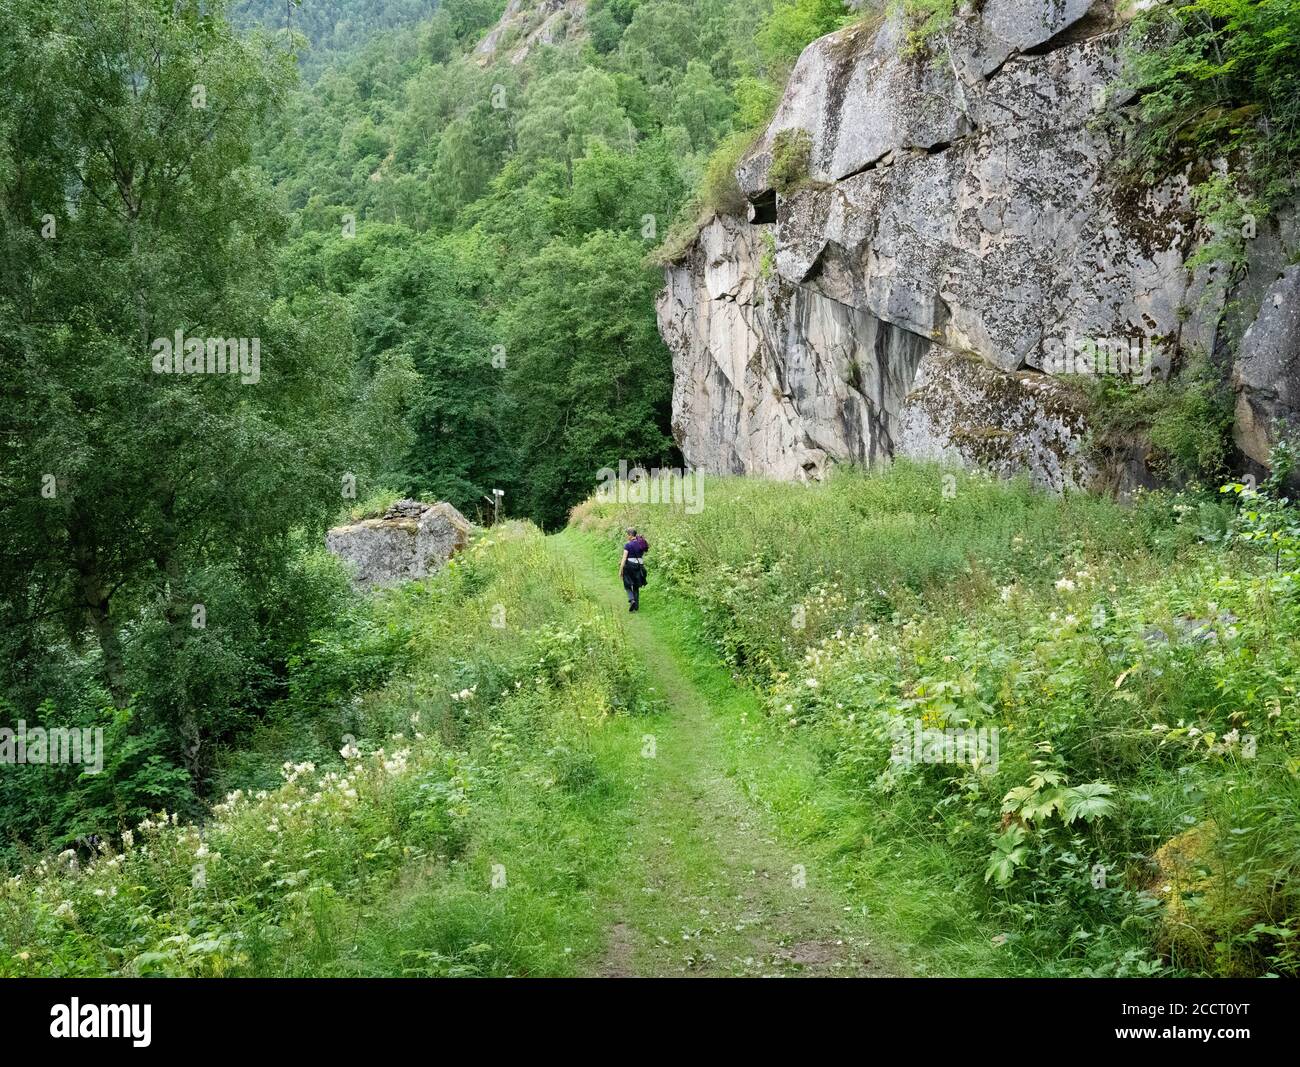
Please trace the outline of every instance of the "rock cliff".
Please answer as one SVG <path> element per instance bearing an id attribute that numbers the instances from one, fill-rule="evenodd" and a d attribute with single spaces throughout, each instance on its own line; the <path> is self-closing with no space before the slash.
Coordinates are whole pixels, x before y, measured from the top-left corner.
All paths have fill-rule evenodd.
<path id="1" fill-rule="evenodd" d="M 1190 353 L 1223 354 L 1223 297 L 1213 268 L 1190 272 L 1186 262 L 1201 238 L 1184 175 L 1152 187 L 1123 182 L 1119 163 L 1124 111 L 1133 103 L 1118 86 L 1127 14 L 1108 0 L 987 0 L 962 14 L 951 33 L 927 54 L 909 55 L 902 16 L 853 27 L 814 42 L 802 53 L 770 127 L 742 159 L 735 175 L 749 206 L 748 219 L 715 215 L 667 272 L 657 317 L 675 365 L 674 432 L 688 462 L 707 471 L 817 478 L 832 462 L 876 462 L 904 454 L 1029 473 L 1036 483 L 1055 489 L 1092 483 L 1099 473 L 1084 446 L 1088 413 L 1072 374 L 1124 373 L 1143 382 L 1175 371 Z M 1270 319 L 1254 328 L 1254 354 L 1238 367 L 1239 442 L 1251 458 L 1264 459 L 1277 419 L 1295 416 L 1294 275 L 1281 276 L 1275 251 L 1251 275 Z M 1291 385 L 1261 381 L 1286 368 Z M 1144 481 L 1141 469 L 1122 473 L 1120 481 Z"/>
<path id="2" fill-rule="evenodd" d="M 474 51 L 479 66 L 487 66 L 505 57 L 511 65 L 519 65 L 540 46 L 556 45 L 581 36 L 588 0 L 509 0 L 498 22 L 483 38 Z"/>

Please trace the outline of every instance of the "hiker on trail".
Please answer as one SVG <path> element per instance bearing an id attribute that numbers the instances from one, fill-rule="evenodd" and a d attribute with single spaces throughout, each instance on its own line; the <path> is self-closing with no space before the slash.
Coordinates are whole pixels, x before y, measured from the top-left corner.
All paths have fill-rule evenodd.
<path id="1" fill-rule="evenodd" d="M 629 539 L 623 547 L 623 553 L 619 566 L 619 573 L 629 600 L 629 612 L 639 611 L 639 591 L 646 583 L 646 573 L 643 558 L 649 547 L 648 542 L 638 534 L 635 528 L 627 528 Z"/>

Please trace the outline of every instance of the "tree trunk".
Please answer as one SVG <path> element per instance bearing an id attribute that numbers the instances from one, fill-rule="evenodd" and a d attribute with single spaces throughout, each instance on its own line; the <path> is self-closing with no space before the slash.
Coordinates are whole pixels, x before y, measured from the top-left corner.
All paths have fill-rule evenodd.
<path id="1" fill-rule="evenodd" d="M 123 709 L 129 705 L 129 695 L 123 649 L 111 617 L 110 592 L 100 571 L 97 552 L 88 524 L 75 510 L 69 535 L 82 603 L 102 653 L 102 681 L 109 692 L 116 708 Z"/>
<path id="2" fill-rule="evenodd" d="M 160 550 L 154 560 L 164 578 L 165 586 L 163 614 L 168 627 L 169 643 L 178 673 L 174 677 L 174 694 L 177 724 L 186 768 L 196 786 L 202 781 L 200 753 L 202 745 L 202 734 L 189 688 L 189 679 L 179 673 L 180 659 L 190 635 L 187 631 L 190 624 L 192 605 L 185 595 L 185 577 L 177 550 L 177 535 L 174 516 L 175 492 L 171 485 L 165 483 L 161 488 L 163 499 L 161 510 L 164 519 Z"/>

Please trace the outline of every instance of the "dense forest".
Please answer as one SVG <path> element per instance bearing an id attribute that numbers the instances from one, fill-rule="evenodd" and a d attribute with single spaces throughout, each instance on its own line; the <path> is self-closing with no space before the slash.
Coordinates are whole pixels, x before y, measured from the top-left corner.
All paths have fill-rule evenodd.
<path id="1" fill-rule="evenodd" d="M 111 761 L 101 776 L 18 767 L 0 780 L 4 850 L 66 842 L 161 806 L 193 812 L 247 731 L 302 709 L 304 685 L 359 686 L 379 675 L 400 638 L 351 629 L 347 581 L 317 546 L 320 526 L 378 493 L 445 499 L 476 516 L 491 489 L 504 489 L 509 512 L 554 527 L 590 490 L 602 466 L 674 458 L 668 427 L 671 368 L 651 311 L 660 276 L 651 256 L 676 220 L 694 213 L 714 149 L 763 120 L 801 43 L 848 17 L 838 6 L 646 3 L 592 8 L 592 32 L 523 64 L 487 63 L 474 50 L 504 6 L 491 0 L 454 0 L 418 22 L 413 4 L 101 6 L 5 0 L 3 65 L 3 243 L 0 345 L 5 362 L 3 613 L 6 707 L 13 719 L 104 727 Z M 155 340 L 212 335 L 260 340 L 257 388 L 226 376 L 154 374 Z M 323 627 L 344 678 L 312 681 Z M 310 83 L 300 71 L 322 47 L 330 57 Z M 376 32 L 348 33 L 343 14 Z M 364 645 L 344 655 L 332 641 Z"/>

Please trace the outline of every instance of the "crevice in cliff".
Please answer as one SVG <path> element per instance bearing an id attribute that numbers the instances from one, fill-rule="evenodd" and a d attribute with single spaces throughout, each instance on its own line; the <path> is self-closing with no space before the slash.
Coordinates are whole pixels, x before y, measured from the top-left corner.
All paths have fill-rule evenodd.
<path id="1" fill-rule="evenodd" d="M 893 161 L 894 149 L 890 148 L 878 156 L 870 160 L 866 163 L 846 173 L 835 178 L 836 183 L 845 181 L 864 173 L 874 170 L 880 167 L 891 165 Z"/>
<path id="2" fill-rule="evenodd" d="M 954 139 L 938 141 L 927 145 L 905 145 L 905 150 L 930 156 L 936 155 L 946 151 L 967 141 L 970 135 L 966 134 Z"/>
<path id="3" fill-rule="evenodd" d="M 777 199 L 775 189 L 766 189 L 749 199 L 749 222 L 753 225 L 762 225 L 775 224 L 777 220 Z"/>
<path id="4" fill-rule="evenodd" d="M 1045 41 L 1039 44 L 1022 50 L 1020 54 L 1026 56 L 1041 56 L 1071 45 L 1099 36 L 1111 31 L 1115 26 L 1115 3 L 1111 0 L 1096 0 L 1082 16 Z"/>
<path id="5" fill-rule="evenodd" d="M 997 76 L 1007 64 L 1019 59 L 1041 57 L 1083 41 L 1109 33 L 1116 28 L 1115 5 L 1113 1 L 1097 2 L 1082 16 L 1039 44 L 1022 49 L 1014 50 L 983 77 L 986 82 Z"/>

